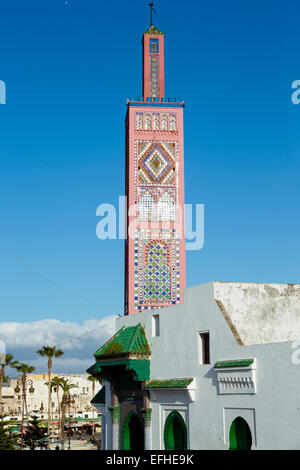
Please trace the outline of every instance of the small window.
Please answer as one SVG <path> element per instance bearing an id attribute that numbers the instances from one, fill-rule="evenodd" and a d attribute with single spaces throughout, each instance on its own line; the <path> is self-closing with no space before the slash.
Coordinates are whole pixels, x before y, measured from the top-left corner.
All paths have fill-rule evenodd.
<path id="1" fill-rule="evenodd" d="M 203 365 L 206 364 L 210 364 L 210 349 L 209 332 L 200 332 L 198 337 L 199 343 L 199 363 Z"/>
<path id="2" fill-rule="evenodd" d="M 152 318 L 152 335 L 153 337 L 157 337 L 160 336 L 160 328 L 159 315 L 153 315 Z"/>
<path id="3" fill-rule="evenodd" d="M 153 53 L 158 53 L 158 39 L 150 39 L 150 52 Z"/>

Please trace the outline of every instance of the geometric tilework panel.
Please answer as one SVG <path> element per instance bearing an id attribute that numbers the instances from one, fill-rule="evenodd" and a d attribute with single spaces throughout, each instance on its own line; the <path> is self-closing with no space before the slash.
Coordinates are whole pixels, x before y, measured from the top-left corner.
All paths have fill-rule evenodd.
<path id="1" fill-rule="evenodd" d="M 175 184 L 175 174 L 176 152 L 175 143 L 153 141 L 148 142 L 138 142 L 138 184 Z"/>
<path id="2" fill-rule="evenodd" d="M 157 55 L 150 55 L 150 96 L 155 97 L 159 97 L 159 56 Z"/>
<path id="3" fill-rule="evenodd" d="M 178 303 L 180 302 L 179 242 L 177 238 L 175 229 L 137 229 L 135 239 L 135 271 L 134 300 L 135 308 L 139 310 L 144 310 L 163 307 Z"/>
<path id="4" fill-rule="evenodd" d="M 167 244 L 157 241 L 151 241 L 147 246 L 145 254 L 146 262 L 144 270 L 144 301 L 157 302 L 170 302 L 171 298 L 171 276 L 169 262 L 169 248 Z"/>
<path id="5" fill-rule="evenodd" d="M 175 221 L 176 215 L 176 211 L 175 194 L 176 196 L 175 188 L 153 187 L 138 187 L 138 206 L 139 220 L 144 221 L 148 220 L 149 221 Z"/>

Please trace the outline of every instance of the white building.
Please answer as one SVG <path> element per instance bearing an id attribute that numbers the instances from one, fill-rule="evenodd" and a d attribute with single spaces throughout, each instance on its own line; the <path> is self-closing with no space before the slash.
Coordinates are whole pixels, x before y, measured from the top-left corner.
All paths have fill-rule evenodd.
<path id="1" fill-rule="evenodd" d="M 102 449 L 227 449 L 231 448 L 272 449 L 300 449 L 300 340 L 300 295 L 300 285 L 223 282 L 212 282 L 186 289 L 182 305 L 121 317 L 116 320 L 116 334 L 96 354 L 96 363 L 88 370 L 103 381 L 105 388 L 93 401 L 102 415 Z"/>

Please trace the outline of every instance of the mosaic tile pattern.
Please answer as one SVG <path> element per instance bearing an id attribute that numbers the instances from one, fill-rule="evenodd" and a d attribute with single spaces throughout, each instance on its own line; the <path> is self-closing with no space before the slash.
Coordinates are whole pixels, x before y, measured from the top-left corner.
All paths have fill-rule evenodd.
<path id="1" fill-rule="evenodd" d="M 151 241 L 147 246 L 145 251 L 146 251 L 147 264 L 144 268 L 144 302 L 165 302 L 169 303 L 171 299 L 171 277 L 170 268 L 168 264 L 168 255 L 169 247 L 164 243 L 155 241 Z"/>
<path id="2" fill-rule="evenodd" d="M 146 190 L 139 199 L 138 209 L 139 219 L 140 220 L 154 220 L 156 217 L 156 204 L 155 199 L 151 193 L 147 190 Z"/>
<path id="3" fill-rule="evenodd" d="M 151 142 L 139 142 L 137 151 L 138 155 L 138 183 L 145 184 L 162 184 L 164 183 L 175 184 L 175 170 L 176 152 L 175 143 L 149 141 Z"/>
<path id="4" fill-rule="evenodd" d="M 136 113 L 136 129 L 141 130 L 143 129 L 143 113 Z"/>
<path id="5" fill-rule="evenodd" d="M 137 112 L 135 120 L 136 124 L 135 125 L 136 130 L 145 130 L 168 131 L 177 132 L 177 117 L 176 113 L 143 113 Z"/>
<path id="6" fill-rule="evenodd" d="M 152 220 L 171 221 L 175 221 L 176 217 L 176 192 L 175 188 L 154 187 L 148 188 L 147 186 L 143 186 L 138 188 L 138 208 L 139 220 Z"/>
<path id="7" fill-rule="evenodd" d="M 174 221 L 176 216 L 176 209 L 175 202 L 171 195 L 167 192 L 165 192 L 158 201 L 157 206 L 157 219 L 163 221 Z"/>
<path id="8" fill-rule="evenodd" d="M 159 97 L 159 56 L 157 55 L 152 55 L 151 53 L 150 58 L 150 78 L 149 82 L 150 96 L 155 97 Z"/>
<path id="9" fill-rule="evenodd" d="M 144 310 L 163 307 L 181 302 L 180 301 L 180 284 L 179 241 L 177 238 L 175 229 L 171 230 L 165 229 L 158 230 L 136 229 L 135 246 L 135 308 L 138 310 Z"/>

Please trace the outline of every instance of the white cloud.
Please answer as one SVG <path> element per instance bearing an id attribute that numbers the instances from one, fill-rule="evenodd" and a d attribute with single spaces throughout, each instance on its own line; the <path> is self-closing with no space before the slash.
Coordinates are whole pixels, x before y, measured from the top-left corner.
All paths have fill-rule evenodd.
<path id="1" fill-rule="evenodd" d="M 4 341 L 6 345 L 6 351 L 12 354 L 17 361 L 27 363 L 36 367 L 36 372 L 42 372 L 46 371 L 46 358 L 37 357 L 36 350 L 46 345 L 60 347 L 64 352 L 64 356 L 53 360 L 53 371 L 59 373 L 84 373 L 89 366 L 93 364 L 94 359 L 93 354 L 101 345 L 115 333 L 115 322 L 116 316 L 107 316 L 100 320 L 92 319 L 87 320 L 80 324 L 75 322 L 64 322 L 54 319 L 47 319 L 31 322 L 0 322 L 0 340 Z"/>

